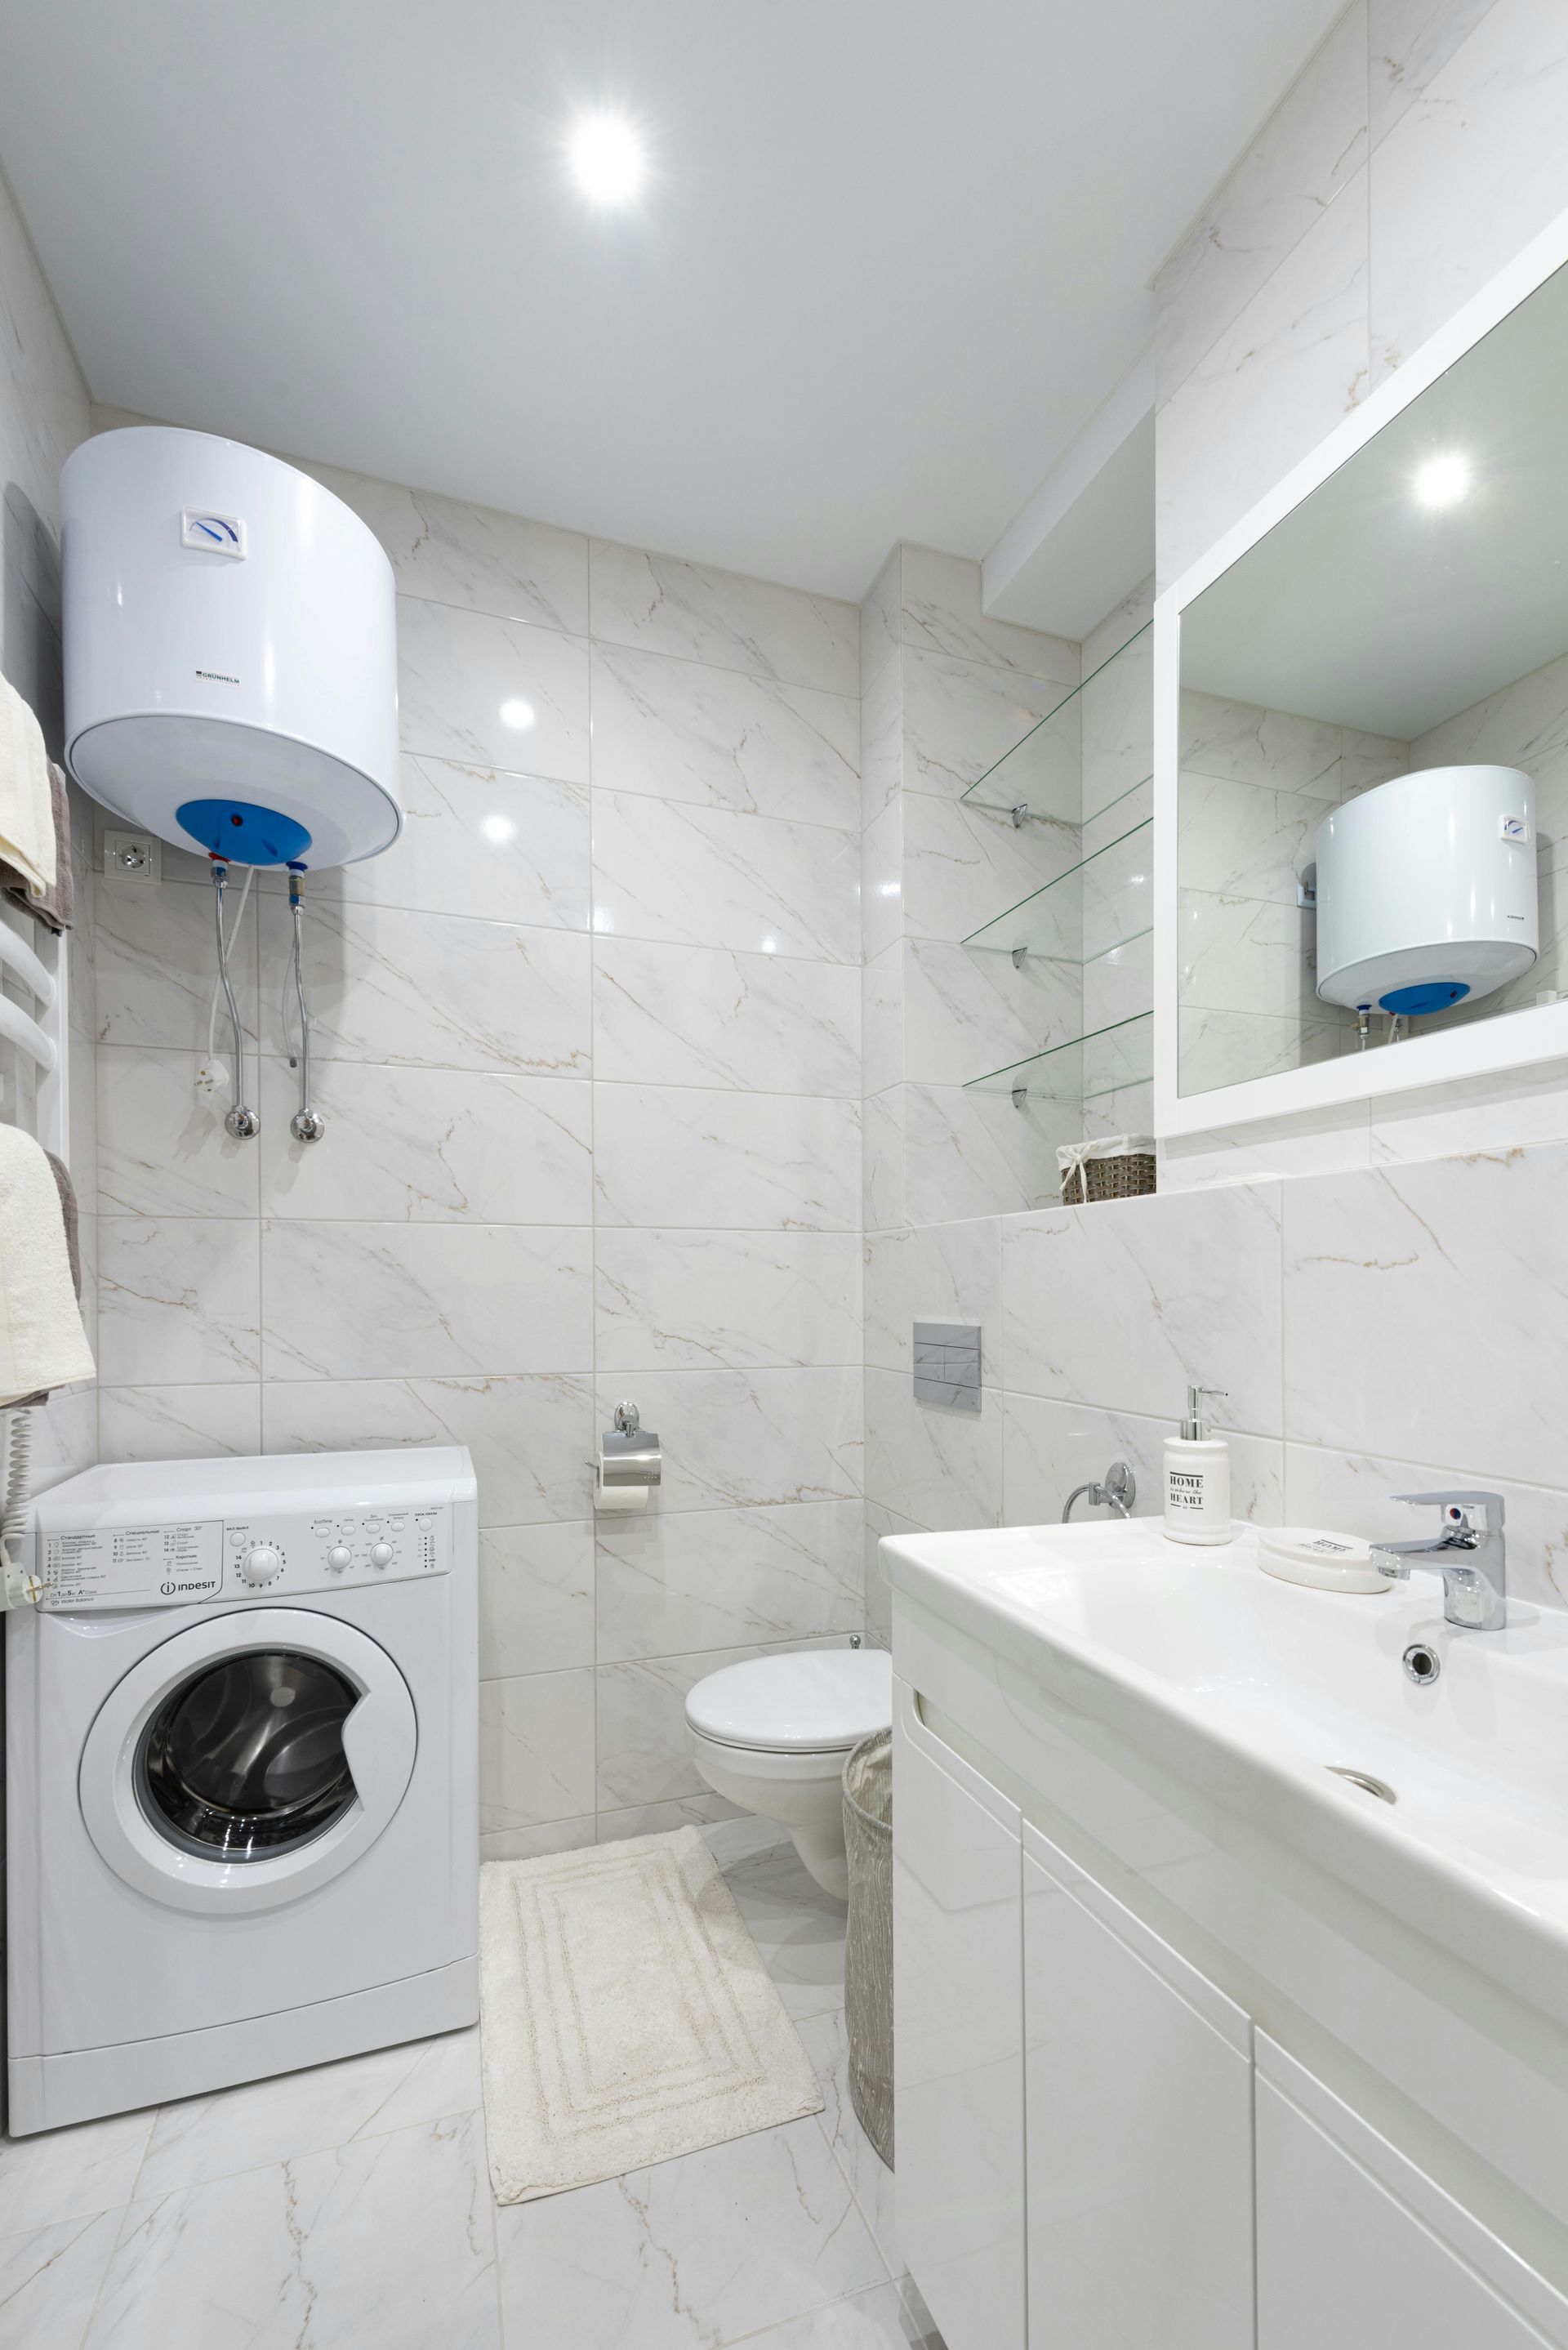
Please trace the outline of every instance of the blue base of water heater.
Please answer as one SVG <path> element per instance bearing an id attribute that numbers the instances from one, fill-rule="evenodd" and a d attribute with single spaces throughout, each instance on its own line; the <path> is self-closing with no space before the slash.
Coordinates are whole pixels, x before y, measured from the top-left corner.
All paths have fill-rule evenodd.
<path id="1" fill-rule="evenodd" d="M 201 847 L 227 861 L 254 866 L 282 865 L 302 861 L 313 837 L 304 826 L 286 815 L 244 801 L 216 798 L 188 801 L 176 809 L 176 820 Z"/>
<path id="2" fill-rule="evenodd" d="M 1448 1009 L 1469 994 L 1470 983 L 1455 982 L 1428 982 L 1395 989 L 1379 998 L 1379 1009 L 1392 1014 L 1426 1014 Z"/>

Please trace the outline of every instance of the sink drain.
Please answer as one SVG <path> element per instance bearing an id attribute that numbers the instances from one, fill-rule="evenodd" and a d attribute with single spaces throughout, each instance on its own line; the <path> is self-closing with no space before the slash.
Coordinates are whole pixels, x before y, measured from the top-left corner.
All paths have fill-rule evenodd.
<path id="1" fill-rule="evenodd" d="M 1379 1800 L 1391 1805 L 1397 1803 L 1396 1792 L 1386 1783 L 1372 1775 L 1348 1766 L 1328 1764 L 1327 1770 Z"/>

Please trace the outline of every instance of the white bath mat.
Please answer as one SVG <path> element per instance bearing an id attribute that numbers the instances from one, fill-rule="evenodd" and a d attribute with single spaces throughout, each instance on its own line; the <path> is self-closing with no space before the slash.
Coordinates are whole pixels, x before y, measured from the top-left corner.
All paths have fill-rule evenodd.
<path id="1" fill-rule="evenodd" d="M 814 2070 L 711 1852 L 695 1827 L 530 1861 L 486 1864 L 481 1874 L 480 1959 L 483 2088 L 491 2178 L 499 2202 L 514 2203 L 612 2177 L 821 2110 L 824 2102 Z"/>

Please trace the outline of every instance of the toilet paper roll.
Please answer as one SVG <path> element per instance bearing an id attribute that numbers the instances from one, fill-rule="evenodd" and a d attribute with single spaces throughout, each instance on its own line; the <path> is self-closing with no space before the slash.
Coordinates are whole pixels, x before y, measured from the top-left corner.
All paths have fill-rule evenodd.
<path id="1" fill-rule="evenodd" d="M 596 1478 L 595 1507 L 597 1511 L 617 1513 L 643 1510 L 647 1506 L 650 1488 L 645 1484 L 606 1487 Z"/>

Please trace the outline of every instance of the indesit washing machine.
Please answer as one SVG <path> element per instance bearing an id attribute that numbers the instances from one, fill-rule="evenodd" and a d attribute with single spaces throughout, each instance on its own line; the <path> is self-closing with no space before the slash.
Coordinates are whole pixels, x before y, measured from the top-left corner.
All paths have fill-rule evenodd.
<path id="1" fill-rule="evenodd" d="M 39 1607 L 10 1617 L 6 1639 L 9 2128 L 22 2134 L 213 2089 L 471 2023 L 477 2015 L 477 1549 L 475 1480 L 463 1450 L 410 1450 L 97 1467 L 38 1498 L 31 1560 L 44 1585 Z"/>

